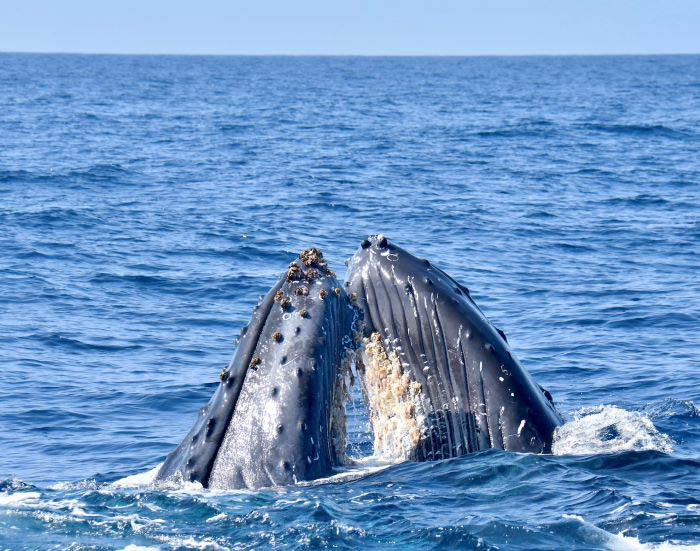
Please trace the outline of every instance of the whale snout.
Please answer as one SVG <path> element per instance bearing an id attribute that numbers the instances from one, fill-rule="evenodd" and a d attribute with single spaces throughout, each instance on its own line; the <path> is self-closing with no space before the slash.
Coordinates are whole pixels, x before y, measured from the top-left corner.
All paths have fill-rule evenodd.
<path id="1" fill-rule="evenodd" d="M 347 398 L 346 379 L 349 363 L 346 359 L 353 313 L 347 296 L 318 248 L 303 250 L 253 311 L 251 321 L 242 332 L 236 353 L 228 367 L 220 373 L 218 389 L 178 448 L 167 457 L 159 473 L 159 478 L 178 476 L 215 488 L 253 488 L 283 485 L 328 475 L 345 457 L 345 402 Z"/>

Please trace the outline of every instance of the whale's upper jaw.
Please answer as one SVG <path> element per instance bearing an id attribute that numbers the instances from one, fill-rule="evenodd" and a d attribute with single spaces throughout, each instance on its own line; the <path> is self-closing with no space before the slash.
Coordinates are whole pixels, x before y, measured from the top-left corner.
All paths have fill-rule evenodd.
<path id="1" fill-rule="evenodd" d="M 345 352 L 350 344 L 350 326 L 353 313 L 346 296 L 318 250 L 310 249 L 300 255 L 255 308 L 250 324 L 242 331 L 238 348 L 232 362 L 220 375 L 221 382 L 210 402 L 202 409 L 194 426 L 177 449 L 166 458 L 158 476 L 163 479 L 178 474 L 186 480 L 197 481 L 206 487 L 225 488 L 253 488 L 282 485 L 329 475 L 332 467 L 342 461 L 345 450 L 344 389 Z"/>
<path id="2" fill-rule="evenodd" d="M 515 451 L 545 453 L 550 452 L 553 429 L 562 422 L 552 404 L 514 357 L 503 333 L 492 325 L 473 301 L 467 289 L 428 261 L 419 259 L 380 236 L 371 236 L 349 261 L 345 287 L 361 312 L 361 351 L 358 370 L 369 405 L 375 436 L 375 446 L 401 442 L 403 459 L 435 459 L 455 456 L 491 447 Z M 399 434 L 390 434 L 401 417 Z M 393 412 L 386 405 L 396 398 Z M 381 394 L 384 398 L 376 400 L 374 394 Z"/>

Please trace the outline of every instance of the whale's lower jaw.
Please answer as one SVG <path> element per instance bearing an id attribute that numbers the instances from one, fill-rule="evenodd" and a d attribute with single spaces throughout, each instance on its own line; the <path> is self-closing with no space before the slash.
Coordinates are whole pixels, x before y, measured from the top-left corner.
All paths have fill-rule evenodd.
<path id="1" fill-rule="evenodd" d="M 520 452 L 550 453 L 553 431 L 562 422 L 552 403 L 514 357 L 502 333 L 490 324 L 463 287 L 428 262 L 420 260 L 380 237 L 365 242 L 349 263 L 345 286 L 361 311 L 360 334 L 356 339 L 358 350 L 358 373 L 366 399 L 374 436 L 375 453 L 394 459 L 428 460 L 454 457 L 489 448 Z"/>
<path id="2" fill-rule="evenodd" d="M 328 270 L 319 251 L 303 252 L 255 309 L 250 325 L 242 332 L 238 349 L 228 368 L 221 373 L 221 383 L 209 403 L 203 408 L 194 426 L 176 450 L 169 454 L 157 475 L 158 479 L 177 477 L 213 488 L 254 488 L 280 486 L 330 475 L 334 466 L 341 464 L 345 457 L 345 401 L 347 397 L 347 350 L 351 342 L 350 329 L 353 312 L 334 275 Z"/>

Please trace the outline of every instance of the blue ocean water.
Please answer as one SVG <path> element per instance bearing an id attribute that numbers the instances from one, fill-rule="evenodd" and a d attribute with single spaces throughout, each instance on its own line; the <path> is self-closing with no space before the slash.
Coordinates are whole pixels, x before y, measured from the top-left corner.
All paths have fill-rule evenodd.
<path id="1" fill-rule="evenodd" d="M 489 58 L 357 58 L 105 56 L 0 54 L 0 485 L 0 549 L 136 550 L 277 548 L 292 549 L 700 549 L 700 56 Z M 191 427 L 197 409 L 209 399 L 253 306 L 301 247 L 319 246 L 341 278 L 345 261 L 368 233 L 381 233 L 416 254 L 426 257 L 468 286 L 480 307 L 507 335 L 514 351 L 540 384 L 549 389 L 567 420 L 554 456 L 535 456 L 492 451 L 440 462 L 383 465 L 374 460 L 366 416 L 357 392 L 349 405 L 351 453 L 361 462 L 328 480 L 307 485 L 256 491 L 217 492 L 149 484 L 147 475 L 124 479 L 156 467 Z"/>

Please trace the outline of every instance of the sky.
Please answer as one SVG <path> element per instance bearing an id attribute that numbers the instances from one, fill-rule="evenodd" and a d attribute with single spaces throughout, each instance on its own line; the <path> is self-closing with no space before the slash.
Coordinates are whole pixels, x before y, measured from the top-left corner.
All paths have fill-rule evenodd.
<path id="1" fill-rule="evenodd" d="M 222 54 L 349 55 L 498 55 L 700 53 L 700 0 L 405 0 L 401 1 L 363 0 L 99 0 L 0 0 L 0 52 L 31 52 Z"/>

